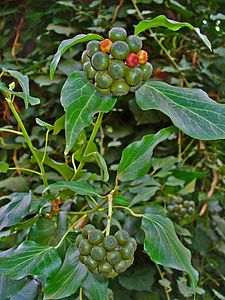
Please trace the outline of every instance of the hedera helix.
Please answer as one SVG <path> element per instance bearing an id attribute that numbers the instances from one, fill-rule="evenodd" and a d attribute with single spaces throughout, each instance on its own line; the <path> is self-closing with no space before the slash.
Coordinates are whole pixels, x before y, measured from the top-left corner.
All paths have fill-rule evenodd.
<path id="1" fill-rule="evenodd" d="M 44 286 L 45 299 L 60 299 L 70 296 L 80 288 L 81 294 L 83 288 L 96 295 L 93 286 L 99 287 L 106 292 L 108 278 L 113 278 L 130 267 L 134 261 L 134 255 L 137 245 L 136 241 L 123 229 L 111 233 L 112 218 L 114 210 L 123 210 L 133 217 L 141 219 L 141 227 L 145 235 L 144 250 L 155 263 L 187 272 L 195 289 L 198 282 L 198 273 L 192 266 L 190 252 L 178 239 L 172 222 L 160 206 L 150 206 L 146 209 L 136 210 L 130 207 L 130 202 L 121 196 L 120 182 L 127 182 L 141 178 L 148 173 L 153 150 L 161 142 L 177 134 L 177 128 L 192 137 L 205 140 L 225 139 L 225 106 L 214 102 L 203 90 L 174 87 L 162 82 L 150 80 L 153 69 L 148 59 L 148 53 L 142 49 L 142 39 L 137 35 L 156 26 L 164 26 L 171 30 L 178 30 L 183 27 L 187 27 L 196 32 L 208 48 L 212 47 L 206 36 L 190 24 L 172 21 L 163 16 L 159 16 L 154 19 L 141 21 L 135 28 L 134 35 L 127 36 L 125 28 L 112 28 L 106 38 L 96 34 L 80 34 L 61 43 L 51 63 L 50 70 L 50 78 L 54 77 L 55 71 L 62 55 L 71 47 L 84 42 L 88 43 L 82 55 L 83 71 L 75 71 L 70 74 L 62 89 L 60 101 L 66 113 L 52 125 L 37 118 L 37 123 L 46 129 L 46 138 L 45 149 L 41 151 L 35 148 L 21 119 L 14 105 L 15 97 L 23 98 L 26 107 L 38 104 L 38 99 L 30 97 L 28 77 L 16 71 L 4 70 L 1 77 L 7 74 L 16 79 L 22 90 L 17 93 L 14 81 L 8 86 L 1 81 L 0 89 L 21 130 L 19 131 L 9 128 L 2 128 L 0 130 L 23 136 L 40 170 L 21 168 L 26 172 L 34 173 L 42 178 L 45 188 L 43 193 L 57 196 L 60 190 L 66 190 L 89 199 L 87 203 L 80 211 L 74 211 L 67 230 L 55 246 L 42 246 L 29 240 L 22 243 L 20 247 L 0 259 L 0 272 L 8 277 L 21 278 L 28 275 L 37 276 L 46 275 Z M 142 110 L 155 109 L 161 111 L 170 117 L 175 126 L 162 129 L 157 134 L 146 134 L 141 140 L 133 142 L 124 149 L 115 175 L 115 185 L 106 195 L 99 194 L 95 187 L 95 177 L 89 178 L 83 167 L 90 162 L 96 161 L 101 171 L 100 179 L 103 183 L 111 180 L 105 160 L 94 143 L 102 122 L 104 115 L 112 110 L 117 101 L 125 100 L 131 95 Z M 71 155 L 72 168 L 66 164 L 60 164 L 50 159 L 46 152 L 50 132 L 56 134 L 65 127 L 66 142 L 65 155 Z M 177 217 L 178 210 L 183 217 L 193 214 L 194 202 L 175 198 L 174 203 L 168 209 L 170 216 Z M 106 228 L 102 231 L 91 224 L 90 219 L 91 214 L 107 212 Z M 93 129 L 79 158 L 74 147 L 84 133 L 84 129 L 92 124 Z M 58 255 L 71 231 L 75 231 L 77 236 L 66 252 L 64 260 Z M 46 173 L 46 167 L 55 169 L 65 180 L 49 184 Z M 5 173 L 15 169 L 6 163 L 0 163 L 0 170 Z M 17 216 L 10 224 L 6 219 L 2 224 L 3 228 L 16 224 L 21 217 Z M 72 284 L 66 280 L 68 274 L 75 279 Z M 36 264 L 34 259 L 38 259 L 43 263 Z M 104 294 L 94 299 L 104 299 Z M 26 201 L 31 201 L 30 194 Z M 14 203 L 19 201 L 15 198 Z"/>

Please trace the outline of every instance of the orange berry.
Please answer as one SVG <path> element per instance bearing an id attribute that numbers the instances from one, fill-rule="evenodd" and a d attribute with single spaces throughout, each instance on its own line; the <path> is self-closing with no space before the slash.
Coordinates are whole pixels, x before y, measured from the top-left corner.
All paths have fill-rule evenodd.
<path id="1" fill-rule="evenodd" d="M 146 63 L 148 60 L 148 53 L 146 51 L 142 50 L 141 50 L 137 52 L 137 54 L 139 58 L 139 63 L 142 64 Z"/>
<path id="2" fill-rule="evenodd" d="M 100 42 L 100 48 L 102 52 L 109 53 L 111 49 L 112 43 L 113 42 L 109 39 L 104 39 L 104 40 Z"/>
<path id="3" fill-rule="evenodd" d="M 137 54 L 133 53 L 129 53 L 126 59 L 126 64 L 130 67 L 134 67 L 138 65 L 139 63 L 139 56 Z"/>

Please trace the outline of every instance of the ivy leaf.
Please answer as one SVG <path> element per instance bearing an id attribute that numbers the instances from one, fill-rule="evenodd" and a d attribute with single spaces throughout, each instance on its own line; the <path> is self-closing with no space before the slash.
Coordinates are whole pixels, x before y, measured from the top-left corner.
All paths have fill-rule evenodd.
<path id="1" fill-rule="evenodd" d="M 136 25 L 134 34 L 137 35 L 142 32 L 148 29 L 161 26 L 173 31 L 176 31 L 184 27 L 187 27 L 192 30 L 196 32 L 199 37 L 212 52 L 211 44 L 206 35 L 205 35 L 201 33 L 199 28 L 194 27 L 194 26 L 187 22 L 178 22 L 167 18 L 163 15 L 160 15 L 150 20 L 143 20 Z"/>
<path id="2" fill-rule="evenodd" d="M 71 190 L 76 193 L 82 195 L 98 195 L 94 188 L 87 183 L 85 182 L 68 182 L 60 181 L 50 185 L 44 189 L 43 193 L 47 191 L 48 190 L 52 190 L 67 189 Z"/>
<path id="3" fill-rule="evenodd" d="M 150 213 L 146 213 L 143 217 L 141 226 L 145 234 L 144 244 L 144 248 L 150 257 L 155 263 L 159 264 L 176 269 L 187 272 L 195 288 L 197 287 L 198 279 L 198 272 L 192 267 L 191 262 L 191 254 L 189 250 L 185 248 L 178 238 L 175 231 L 174 226 L 171 220 L 165 217 L 158 214 Z"/>
<path id="4" fill-rule="evenodd" d="M 89 34 L 79 34 L 75 36 L 76 37 L 70 39 L 64 40 L 61 42 L 55 55 L 50 65 L 50 79 L 52 80 L 54 76 L 55 72 L 56 69 L 62 55 L 71 47 L 79 43 L 86 42 L 92 40 L 103 40 L 103 37 L 97 34 L 93 34 L 91 33 Z"/>
<path id="5" fill-rule="evenodd" d="M 34 279 L 29 282 L 17 293 L 10 298 L 10 300 L 36 300 L 38 296 L 39 290 L 39 283 Z"/>
<path id="6" fill-rule="evenodd" d="M 0 173 L 7 173 L 8 169 L 9 169 L 9 165 L 8 164 L 4 162 L 0 162 Z"/>
<path id="7" fill-rule="evenodd" d="M 75 293 L 82 284 L 85 279 L 87 275 L 87 270 L 85 266 L 79 261 L 79 252 L 74 245 L 69 247 L 66 253 L 65 259 L 61 268 L 55 277 L 51 277 L 51 278 L 47 280 L 45 290 L 45 299 L 59 299 L 67 297 Z"/>
<path id="8" fill-rule="evenodd" d="M 31 193 L 27 194 L 23 193 L 19 193 L 14 195 L 12 199 L 9 203 L 5 205 L 0 208 L 0 230 L 5 227 L 8 227 L 19 223 L 25 216 L 29 214 L 30 210 L 30 206 L 32 198 L 32 194 Z"/>
<path id="9" fill-rule="evenodd" d="M 37 118 L 35 119 L 37 124 L 42 127 L 44 127 L 48 130 L 54 130 L 54 126 L 46 122 L 41 120 L 42 119 Z"/>
<path id="10" fill-rule="evenodd" d="M 225 139 L 225 104 L 219 104 L 211 99 L 205 92 L 199 89 L 184 88 L 174 87 L 165 83 L 157 81 L 147 81 L 136 93 L 136 101 L 142 110 L 154 109 L 159 110 L 169 116 L 176 127 L 177 126 L 181 131 L 194 138 L 204 140 L 210 140 Z"/>
<path id="11" fill-rule="evenodd" d="M 90 125 L 93 120 L 93 116 L 98 112 L 109 112 L 116 103 L 116 99 L 109 96 L 104 96 L 97 92 L 94 87 L 91 83 L 87 81 L 83 73 L 84 72 L 75 71 L 70 74 L 62 89 L 61 96 L 61 103 L 63 106 L 66 113 L 65 125 L 66 137 L 66 145 L 65 154 L 68 154 L 72 148 L 80 132 L 86 127 Z"/>
<path id="12" fill-rule="evenodd" d="M 47 277 L 52 276 L 57 273 L 59 268 L 61 264 L 61 260 L 56 250 L 52 247 L 42 246 L 32 241 L 24 241 L 16 250 L 12 250 L 6 257 L 2 251 L 0 258 L 0 272 L 6 276 L 15 279 L 20 279 L 28 275 L 42 276 L 43 274 Z"/>
<path id="13" fill-rule="evenodd" d="M 15 280 L 8 278 L 3 275 L 0 275 L 0 299 L 6 299 L 13 295 L 23 288 L 27 282 L 27 280 L 26 278 L 19 280 Z"/>
<path id="14" fill-rule="evenodd" d="M 141 141 L 134 142 L 129 145 L 123 150 L 121 159 L 118 167 L 117 174 L 120 181 L 125 181 L 134 180 L 144 176 L 148 171 L 150 167 L 150 161 L 154 148 L 161 142 L 165 140 L 172 135 L 176 131 L 175 127 L 171 127 L 160 130 L 157 134 L 150 134 L 143 137 Z"/>
<path id="15" fill-rule="evenodd" d="M 88 299 L 91 300 L 106 300 L 107 294 L 108 280 L 105 278 L 101 276 L 92 274 L 91 272 L 88 272 L 88 274 L 84 282 L 83 283 L 83 287 L 87 293 L 88 295 Z"/>

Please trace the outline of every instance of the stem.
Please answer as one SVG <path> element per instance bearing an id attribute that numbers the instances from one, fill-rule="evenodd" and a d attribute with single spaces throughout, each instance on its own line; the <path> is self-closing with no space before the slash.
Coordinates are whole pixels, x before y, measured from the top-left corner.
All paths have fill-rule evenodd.
<path id="1" fill-rule="evenodd" d="M 83 287 L 80 287 L 79 296 L 79 300 L 83 300 L 83 295 L 82 297 L 83 291 Z"/>
<path id="2" fill-rule="evenodd" d="M 10 100 L 6 98 L 6 100 L 17 122 L 27 143 L 27 144 L 31 151 L 40 169 L 43 182 L 45 187 L 49 186 L 48 185 L 48 182 L 46 176 L 45 170 L 43 164 L 40 159 L 32 143 L 25 127 L 22 121 L 13 104 L 12 100 Z"/>
<path id="3" fill-rule="evenodd" d="M 70 214 L 77 215 L 81 215 L 85 214 L 87 215 L 93 213 L 97 211 L 106 203 L 107 203 L 108 200 L 106 199 L 96 207 L 90 210 L 84 211 L 74 212 L 70 212 Z"/>
<path id="4" fill-rule="evenodd" d="M 118 206 L 113 206 L 113 210 L 114 209 L 120 208 L 128 210 L 131 215 L 138 218 L 142 218 L 144 216 L 141 214 L 137 214 L 133 212 L 130 208 L 124 206 L 116 205 Z"/>
<path id="5" fill-rule="evenodd" d="M 4 128 L 0 128 L 0 132 L 6 132 L 13 133 L 19 135 L 23 136 L 21 135 L 23 135 L 22 132 L 17 131 L 15 130 Z"/>
<path id="6" fill-rule="evenodd" d="M 158 264 L 155 263 L 155 265 L 159 273 L 162 280 L 166 279 L 164 278 L 164 274 L 163 273 L 158 265 Z M 166 299 L 169 300 L 170 300 L 170 297 L 168 289 L 164 286 L 165 293 L 166 295 Z"/>
<path id="7" fill-rule="evenodd" d="M 44 164 L 44 163 L 46 156 L 48 144 L 48 139 L 50 130 L 47 130 L 46 134 L 45 143 L 44 152 L 41 163 Z"/>
<path id="8" fill-rule="evenodd" d="M 54 248 L 57 249 L 60 247 L 63 241 L 67 235 L 71 230 L 76 225 L 83 219 L 87 217 L 86 213 L 85 215 L 84 215 L 73 223 L 68 229 L 63 236 L 59 242 Z"/>
<path id="9" fill-rule="evenodd" d="M 17 171 L 18 170 L 27 172 L 36 174 L 40 176 L 42 176 L 42 174 L 41 173 L 30 169 L 25 168 L 21 168 L 11 167 L 7 170 L 16 170 Z"/>
<path id="10" fill-rule="evenodd" d="M 83 157 L 85 157 L 89 154 L 89 150 L 91 145 L 93 142 L 96 136 L 101 125 L 102 120 L 104 113 L 102 112 L 100 112 L 98 116 L 97 120 L 95 124 L 89 140 L 86 147 L 84 152 Z M 76 172 L 72 178 L 71 181 L 75 180 L 81 172 L 85 163 L 81 161 L 78 167 Z"/>
<path id="11" fill-rule="evenodd" d="M 113 196 L 114 195 L 110 194 L 108 196 L 108 216 L 106 230 L 105 228 L 106 235 L 107 237 L 110 233 L 110 231 L 112 216 L 113 211 L 112 206 L 113 200 Z"/>

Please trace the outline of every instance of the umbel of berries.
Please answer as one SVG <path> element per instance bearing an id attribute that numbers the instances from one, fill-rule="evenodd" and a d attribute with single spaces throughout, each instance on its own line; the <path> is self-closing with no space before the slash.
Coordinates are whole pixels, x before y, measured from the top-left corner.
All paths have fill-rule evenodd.
<path id="1" fill-rule="evenodd" d="M 186 218 L 192 215 L 195 211 L 195 202 L 190 200 L 185 200 L 179 197 L 169 205 L 168 204 L 167 209 L 172 217 L 179 220 Z"/>
<path id="2" fill-rule="evenodd" d="M 151 64 L 148 61 L 148 55 L 146 51 L 142 50 L 142 42 L 140 38 L 134 35 L 127 36 L 127 33 L 125 29 L 120 27 L 114 27 L 109 32 L 109 38 L 99 41 L 93 40 L 88 43 L 85 51 L 83 52 L 82 57 L 83 70 L 86 77 L 90 82 L 94 84 L 97 91 L 104 95 L 112 94 L 117 97 L 126 95 L 130 92 L 134 92 L 140 88 L 149 78 L 152 74 L 153 69 Z"/>
<path id="3" fill-rule="evenodd" d="M 81 234 L 77 236 L 76 243 L 80 254 L 79 257 L 80 260 L 92 273 L 101 275 L 108 278 L 112 278 L 123 272 L 130 267 L 134 260 L 134 253 L 137 247 L 135 239 L 129 236 L 129 234 L 124 230 L 119 230 L 113 235 L 104 236 L 102 232 L 98 229 L 97 229 L 92 225 L 88 223 L 83 229 Z"/>

